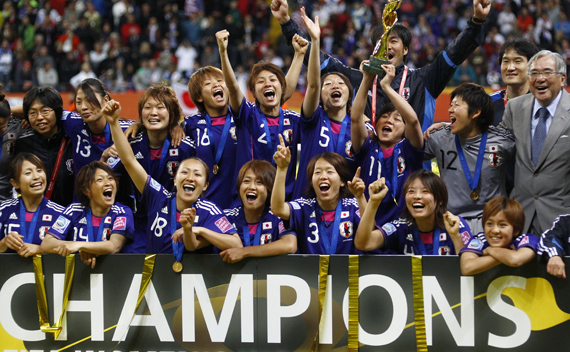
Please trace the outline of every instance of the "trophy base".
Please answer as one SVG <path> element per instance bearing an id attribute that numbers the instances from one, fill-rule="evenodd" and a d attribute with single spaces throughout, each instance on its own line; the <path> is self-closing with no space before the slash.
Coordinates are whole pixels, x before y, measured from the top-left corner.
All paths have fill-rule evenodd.
<path id="1" fill-rule="evenodd" d="M 369 59 L 369 63 L 363 65 L 363 69 L 367 72 L 372 73 L 378 75 L 380 79 L 381 78 L 385 76 L 385 72 L 380 65 L 384 65 L 389 64 L 389 60 L 385 59 L 381 59 L 376 57 L 371 56 Z"/>

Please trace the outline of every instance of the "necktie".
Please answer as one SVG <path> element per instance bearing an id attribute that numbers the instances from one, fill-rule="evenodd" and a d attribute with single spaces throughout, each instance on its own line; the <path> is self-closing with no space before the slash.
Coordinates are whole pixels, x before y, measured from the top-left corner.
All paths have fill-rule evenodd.
<path id="1" fill-rule="evenodd" d="M 535 129 L 534 135 L 532 139 L 531 154 L 532 160 L 535 166 L 537 165 L 541 151 L 543 147 L 547 132 L 546 129 L 546 120 L 549 116 L 548 110 L 542 106 L 537 112 L 535 118 L 538 118 L 538 123 Z"/>

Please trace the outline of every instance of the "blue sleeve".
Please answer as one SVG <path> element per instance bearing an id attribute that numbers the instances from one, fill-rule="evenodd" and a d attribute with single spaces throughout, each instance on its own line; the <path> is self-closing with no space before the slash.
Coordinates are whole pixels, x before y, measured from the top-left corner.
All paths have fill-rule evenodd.
<path id="1" fill-rule="evenodd" d="M 71 232 L 73 225 L 71 219 L 62 214 L 56 220 L 48 231 L 49 234 L 60 240 L 66 240 Z"/>

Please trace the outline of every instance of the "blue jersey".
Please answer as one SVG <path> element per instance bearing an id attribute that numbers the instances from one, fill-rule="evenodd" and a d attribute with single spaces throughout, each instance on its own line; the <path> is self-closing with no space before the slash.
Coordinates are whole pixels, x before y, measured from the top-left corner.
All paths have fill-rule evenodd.
<path id="1" fill-rule="evenodd" d="M 130 142 L 134 155 L 137 160 L 149 175 L 163 185 L 167 190 L 171 190 L 174 186 L 173 179 L 177 168 L 182 161 L 195 155 L 195 150 L 193 142 L 188 137 L 183 139 L 180 145 L 175 148 L 171 146 L 171 137 L 167 136 L 161 149 L 157 151 L 158 158 L 152 158 L 147 133 L 140 133 Z M 141 203 L 141 195 L 135 187 L 133 186 L 137 203 L 135 217 L 135 238 L 134 242 L 123 248 L 123 252 L 136 253 L 143 253 L 146 249 L 146 236 L 148 225 L 147 210 L 143 201 Z M 108 162 L 111 167 L 123 176 L 127 175 L 120 158 L 110 158 Z M 126 176 L 121 179 L 128 179 Z"/>
<path id="2" fill-rule="evenodd" d="M 382 226 L 381 231 L 385 241 L 384 248 L 393 250 L 400 254 L 413 255 L 453 255 L 457 254 L 451 237 L 445 230 L 437 228 L 433 231 L 429 233 L 420 233 L 412 223 L 402 218 L 387 223 Z M 472 235 L 469 227 L 463 218 L 459 217 L 461 223 L 460 224 L 459 230 L 463 243 L 467 244 Z M 424 254 L 421 248 L 426 249 Z M 436 243 L 440 244 L 434 249 Z M 439 232 L 439 236 L 436 237 L 437 232 Z"/>
<path id="3" fill-rule="evenodd" d="M 41 204 L 35 212 L 31 213 L 26 210 L 22 200 L 20 198 L 16 199 L 10 199 L 5 201 L 0 204 L 0 240 L 4 238 L 12 231 L 24 236 L 24 242 L 33 244 L 40 245 L 50 227 L 63 212 L 65 208 L 58 204 L 44 198 Z M 6 253 L 14 253 L 16 252 L 8 248 Z M 21 229 L 22 224 L 26 227 L 25 233 Z M 26 214 L 22 223 L 22 211 Z M 36 220 L 34 225 L 34 216 L 36 216 Z M 30 228 L 33 224 L 34 228 Z"/>
<path id="4" fill-rule="evenodd" d="M 341 123 L 331 120 L 323 108 L 320 105 L 310 119 L 301 118 L 299 125 L 299 133 L 301 144 L 301 151 L 299 155 L 299 163 L 296 181 L 293 187 L 293 200 L 306 194 L 308 183 L 306 171 L 310 160 L 315 155 L 329 151 L 337 153 L 346 159 L 352 174 L 355 172 L 359 165 L 352 149 L 351 134 L 350 125 L 351 127 L 350 114 L 346 115 L 345 120 Z"/>
<path id="5" fill-rule="evenodd" d="M 95 160 L 100 160 L 103 152 L 109 147 L 113 145 L 112 137 L 110 131 L 110 127 L 107 123 L 103 135 L 94 135 L 90 130 L 88 126 L 77 112 L 64 111 L 61 119 L 64 130 L 66 134 L 71 140 L 73 148 L 73 167 L 75 174 L 84 166 Z M 124 132 L 134 121 L 120 120 L 120 125 Z"/>
<path id="6" fill-rule="evenodd" d="M 330 212 L 323 212 L 320 208 L 316 199 L 299 198 L 294 201 L 288 202 L 290 209 L 290 228 L 297 233 L 298 251 L 300 254 L 356 254 L 356 250 L 354 244 L 354 236 L 360 221 L 360 213 L 357 200 L 354 198 L 343 198 L 340 200 L 341 204 L 341 213 L 338 217 L 339 221 L 338 227 L 335 226 L 333 221 L 327 221 L 325 213 L 329 213 L 331 219 L 337 216 L 336 211 Z M 336 250 L 333 250 L 334 244 L 336 242 Z"/>
<path id="7" fill-rule="evenodd" d="M 265 115 L 255 104 L 246 102 L 244 97 L 238 114 L 234 119 L 236 126 L 238 144 L 237 148 L 235 172 L 232 184 L 235 186 L 237 180 L 237 176 L 242 166 L 247 162 L 255 159 L 267 161 L 274 164 L 273 157 L 279 143 L 278 134 L 282 134 L 286 144 L 289 148 L 291 152 L 291 162 L 287 172 L 286 185 L 286 189 L 287 199 L 289 199 L 292 192 L 295 179 L 297 158 L 298 128 L 300 117 L 298 113 L 288 110 L 280 109 L 280 116 L 273 117 Z M 266 129 L 269 131 L 270 138 L 268 140 Z"/>
<path id="8" fill-rule="evenodd" d="M 423 158 L 423 151 L 415 149 L 406 138 L 398 142 L 391 152 L 382 150 L 379 144 L 373 141 L 368 137 L 357 154 L 362 167 L 360 176 L 366 184 L 365 193 L 368 197 L 368 186 L 381 177 L 385 177 L 389 190 L 388 194 L 385 196 L 377 210 L 375 218 L 376 224 L 383 224 L 396 219 L 400 216 L 405 206 L 405 198 L 403 192 L 403 187 L 410 174 L 414 171 L 422 168 Z M 397 201 L 397 206 L 394 201 L 394 197 Z"/>
<path id="9" fill-rule="evenodd" d="M 90 242 L 103 241 L 109 240 L 112 234 L 117 234 L 126 237 L 128 241 L 133 239 L 134 229 L 134 223 L 131 209 L 119 203 L 115 203 L 104 217 L 100 218 L 92 215 L 90 209 L 79 203 L 71 203 L 57 219 L 49 230 L 49 234 L 61 240 Z"/>
<path id="10" fill-rule="evenodd" d="M 236 161 L 237 139 L 236 128 L 232 113 L 228 112 L 226 116 L 210 118 L 211 127 L 208 131 L 208 116 L 198 113 L 198 114 L 186 116 L 184 120 L 184 130 L 187 136 L 193 141 L 196 148 L 196 155 L 207 164 L 210 170 L 210 178 L 209 185 L 205 193 L 204 197 L 225 209 L 230 207 L 233 199 L 237 198 L 237 194 L 235 183 L 230 182 L 234 179 Z M 219 159 L 216 164 L 216 158 L 222 135 L 226 138 Z M 229 130 L 225 133 L 225 122 L 229 119 Z M 214 166 L 218 164 L 217 173 L 214 173 Z M 231 193 L 232 197 L 228 197 Z"/>
<path id="11" fill-rule="evenodd" d="M 285 228 L 283 220 L 276 216 L 270 212 L 264 212 L 259 222 L 255 224 L 246 223 L 244 212 L 242 207 L 235 207 L 237 208 L 225 209 L 224 212 L 228 219 L 234 226 L 245 248 L 248 242 L 251 245 L 263 245 L 275 241 L 288 234 L 294 234 L 294 232 Z M 256 236 L 258 230 L 260 236 Z"/>
<path id="12" fill-rule="evenodd" d="M 177 230 L 182 227 L 178 220 L 179 218 L 179 213 L 176 209 L 175 194 L 169 192 L 161 185 L 149 176 L 147 183 L 142 196 L 147 208 L 149 224 L 146 237 L 147 241 L 146 253 L 166 253 L 173 254 L 172 243 L 172 234 Z M 231 235 L 237 233 L 220 208 L 213 203 L 207 200 L 199 198 L 192 206 L 197 209 L 193 226 L 200 226 L 216 232 Z M 208 246 L 192 253 L 208 253 L 219 252 L 218 249 L 212 246 Z M 177 212 L 175 224 L 172 224 L 172 210 Z"/>
<path id="13" fill-rule="evenodd" d="M 519 250 L 520 248 L 527 247 L 531 249 L 535 252 L 537 252 L 537 248 L 539 243 L 539 239 L 535 234 L 528 234 L 520 235 L 513 239 L 509 245 L 508 248 L 512 250 Z M 464 248 L 458 253 L 461 254 L 467 252 L 475 253 L 479 256 L 483 256 L 483 252 L 489 245 L 484 233 L 482 232 L 471 238 Z"/>

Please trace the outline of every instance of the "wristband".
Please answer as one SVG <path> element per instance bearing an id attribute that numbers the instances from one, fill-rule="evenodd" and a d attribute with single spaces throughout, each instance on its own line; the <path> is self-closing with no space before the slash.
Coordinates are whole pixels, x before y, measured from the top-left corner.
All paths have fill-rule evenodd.
<path id="1" fill-rule="evenodd" d="M 473 16 L 472 15 L 471 20 L 473 23 L 481 25 L 485 23 L 487 20 L 486 18 L 480 19 Z"/>

